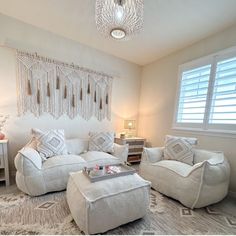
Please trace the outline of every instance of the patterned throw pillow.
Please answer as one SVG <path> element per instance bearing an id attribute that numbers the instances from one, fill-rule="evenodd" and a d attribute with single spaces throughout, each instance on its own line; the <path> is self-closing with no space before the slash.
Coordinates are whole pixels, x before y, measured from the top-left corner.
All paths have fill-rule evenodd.
<path id="1" fill-rule="evenodd" d="M 164 159 L 169 160 L 174 160 L 178 161 L 191 165 L 193 165 L 193 161 L 194 153 L 192 150 L 193 146 L 192 147 L 192 142 L 188 142 L 188 139 L 186 138 L 172 136 L 168 136 L 167 134 L 165 142 L 164 155 Z"/>
<path id="2" fill-rule="evenodd" d="M 57 155 L 60 155 L 67 154 L 67 149 L 65 143 L 64 130 L 51 130 L 44 132 L 39 129 L 32 129 L 32 134 L 35 139 L 36 139 L 37 145 L 37 150 L 42 158 L 44 160 L 45 160 L 50 157 Z"/>
<path id="3" fill-rule="evenodd" d="M 106 132 L 94 133 L 90 132 L 89 137 L 90 135 L 89 144 L 89 151 L 100 151 L 104 152 L 113 153 L 114 151 L 114 147 L 113 149 L 114 144 L 114 140 L 115 134 L 114 132 Z"/>

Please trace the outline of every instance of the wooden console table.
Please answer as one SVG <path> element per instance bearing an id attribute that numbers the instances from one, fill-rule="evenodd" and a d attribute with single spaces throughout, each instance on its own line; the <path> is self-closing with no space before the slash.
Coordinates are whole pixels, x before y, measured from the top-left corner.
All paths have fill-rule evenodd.
<path id="1" fill-rule="evenodd" d="M 129 144 L 128 160 L 126 160 L 130 163 L 134 163 L 142 161 L 141 160 L 141 156 L 143 151 L 143 147 L 145 146 L 146 139 L 138 137 L 134 137 L 130 138 L 115 138 L 115 142 L 118 144 L 122 145 Z"/>

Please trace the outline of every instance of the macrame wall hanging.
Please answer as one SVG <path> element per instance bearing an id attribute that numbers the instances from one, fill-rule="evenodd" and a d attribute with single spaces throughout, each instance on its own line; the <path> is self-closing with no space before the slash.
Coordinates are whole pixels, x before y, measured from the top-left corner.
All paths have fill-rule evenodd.
<path id="1" fill-rule="evenodd" d="M 58 118 L 64 114 L 67 114 L 72 119 L 78 115 L 87 120 L 94 116 L 99 120 L 107 119 L 111 120 L 111 100 L 112 82 L 113 78 L 111 76 L 74 65 L 61 62 L 25 52 L 17 51 L 17 76 L 18 98 L 18 112 L 20 116 L 27 112 L 31 112 L 38 117 L 44 113 L 50 113 L 53 117 Z"/>

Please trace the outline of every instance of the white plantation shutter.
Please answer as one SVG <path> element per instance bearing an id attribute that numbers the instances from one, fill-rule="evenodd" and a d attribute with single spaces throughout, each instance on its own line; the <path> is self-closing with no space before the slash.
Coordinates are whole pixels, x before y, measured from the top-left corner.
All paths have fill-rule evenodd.
<path id="1" fill-rule="evenodd" d="M 217 63 L 216 71 L 215 82 L 213 90 L 213 94 L 211 107 L 209 119 L 209 123 L 214 124 L 236 124 L 236 57 L 221 61 Z"/>
<path id="2" fill-rule="evenodd" d="M 207 65 L 205 66 L 199 67 L 182 73 L 179 101 L 177 120 L 178 123 L 203 123 L 205 111 L 207 95 L 211 68 L 211 65 Z"/>
<path id="3" fill-rule="evenodd" d="M 218 53 L 180 66 L 180 83 L 174 123 L 174 128 L 181 129 L 218 132 L 223 132 L 236 134 L 236 46 L 235 48 L 226 50 Z"/>

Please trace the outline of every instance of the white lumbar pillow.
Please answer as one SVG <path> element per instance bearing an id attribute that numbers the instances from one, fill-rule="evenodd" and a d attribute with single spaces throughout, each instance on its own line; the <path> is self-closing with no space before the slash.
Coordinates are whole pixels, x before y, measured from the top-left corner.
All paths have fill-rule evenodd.
<path id="1" fill-rule="evenodd" d="M 44 161 L 46 159 L 56 155 L 60 155 L 67 154 L 67 150 L 65 142 L 64 131 L 65 130 L 55 130 L 43 131 L 39 129 L 32 129 L 32 134 L 33 138 L 35 138 L 37 144 L 36 146 L 37 150 Z"/>
<path id="2" fill-rule="evenodd" d="M 161 148 L 155 148 L 157 147 L 152 148 L 148 148 L 144 147 L 143 150 L 143 156 L 150 162 L 154 163 L 162 160 L 163 153 L 163 149 Z"/>
<path id="3" fill-rule="evenodd" d="M 89 135 L 90 136 L 89 143 L 89 151 L 97 151 L 113 153 L 114 151 L 114 141 L 115 133 L 113 132 L 99 132 L 101 133 L 90 132 Z"/>
<path id="4" fill-rule="evenodd" d="M 192 137 L 189 142 L 187 138 L 178 137 L 167 135 L 165 141 L 164 155 L 164 159 L 169 160 L 174 160 L 178 161 L 191 165 L 193 165 L 193 161 L 194 153 L 192 149 L 193 149 L 193 142 L 194 144 Z"/>

